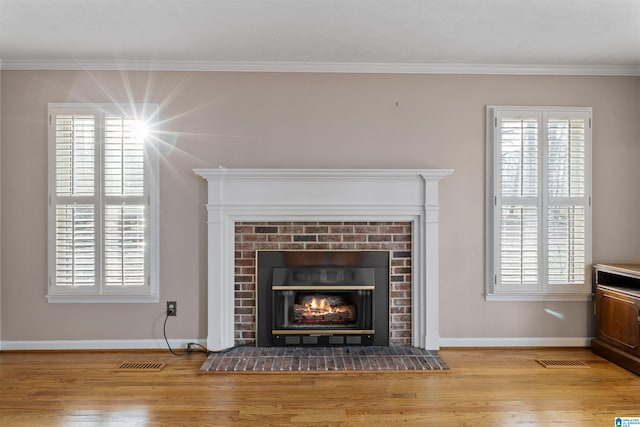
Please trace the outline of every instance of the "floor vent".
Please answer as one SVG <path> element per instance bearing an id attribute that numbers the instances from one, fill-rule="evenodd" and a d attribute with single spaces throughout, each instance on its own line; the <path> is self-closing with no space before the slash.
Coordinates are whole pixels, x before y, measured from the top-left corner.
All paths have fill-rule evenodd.
<path id="1" fill-rule="evenodd" d="M 122 362 L 116 369 L 117 371 L 138 372 L 157 372 L 163 369 L 166 364 L 165 362 L 156 362 L 142 361 L 132 362 Z"/>
<path id="2" fill-rule="evenodd" d="M 580 360 L 569 360 L 547 359 L 536 359 L 537 362 L 546 368 L 553 368 L 557 369 L 568 368 L 588 368 L 590 367 Z"/>

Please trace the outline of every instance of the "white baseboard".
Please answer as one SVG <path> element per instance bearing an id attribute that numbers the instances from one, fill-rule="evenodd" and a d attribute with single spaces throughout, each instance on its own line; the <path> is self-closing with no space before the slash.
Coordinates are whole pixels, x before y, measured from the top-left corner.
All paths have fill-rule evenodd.
<path id="1" fill-rule="evenodd" d="M 525 338 L 521 337 L 507 338 L 496 337 L 494 338 L 444 338 L 440 337 L 440 347 L 590 347 L 592 337 L 535 337 Z"/>
<path id="2" fill-rule="evenodd" d="M 0 343 L 0 347 L 3 351 L 18 350 L 106 350 L 167 349 L 167 343 L 162 339 L 143 339 L 139 340 L 44 340 L 21 341 L 5 340 Z M 173 350 L 181 350 L 185 349 L 188 343 L 196 343 L 206 347 L 206 339 L 172 339 L 168 341 Z"/>
<path id="3" fill-rule="evenodd" d="M 120 350 L 167 349 L 167 344 L 163 339 L 146 340 L 70 340 L 54 341 L 48 340 L 18 341 L 6 340 L 0 342 L 1 351 L 22 350 Z M 512 338 L 444 338 L 440 337 L 440 347 L 447 347 L 451 348 L 458 347 L 589 347 L 592 337 L 524 338 L 520 337 Z M 196 343 L 206 347 L 206 339 L 173 339 L 169 340 L 172 349 L 177 350 L 185 349 L 188 343 Z"/>

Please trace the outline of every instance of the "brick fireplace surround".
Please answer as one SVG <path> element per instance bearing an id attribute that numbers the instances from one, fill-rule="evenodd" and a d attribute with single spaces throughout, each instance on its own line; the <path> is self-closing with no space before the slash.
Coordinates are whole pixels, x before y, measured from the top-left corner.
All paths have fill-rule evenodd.
<path id="1" fill-rule="evenodd" d="M 256 273 L 255 256 L 257 250 L 378 250 L 391 251 L 390 293 L 390 345 L 411 345 L 411 222 L 242 222 L 235 225 L 235 337 L 236 345 L 247 344 L 255 341 L 256 319 Z"/>
<path id="2" fill-rule="evenodd" d="M 438 313 L 438 186 L 440 179 L 451 174 L 452 170 L 357 169 L 353 170 L 311 169 L 232 169 L 218 168 L 193 170 L 208 181 L 208 325 L 207 348 L 217 351 L 255 340 L 255 251 L 264 249 L 275 250 L 387 250 L 391 252 L 390 323 L 390 345 L 410 345 L 429 350 L 439 350 Z"/>

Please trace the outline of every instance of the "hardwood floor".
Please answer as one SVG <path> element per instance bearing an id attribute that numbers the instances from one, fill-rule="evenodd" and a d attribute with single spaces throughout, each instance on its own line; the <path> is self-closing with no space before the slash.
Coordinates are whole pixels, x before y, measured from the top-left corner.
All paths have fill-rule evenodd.
<path id="1" fill-rule="evenodd" d="M 640 417 L 640 377 L 604 360 L 585 349 L 444 349 L 439 353 L 451 368 L 449 372 L 405 373 L 374 373 L 214 374 L 198 371 L 206 356 L 199 354 L 178 358 L 162 352 L 0 352 L 0 426 L 283 426 L 287 425 L 330 426 L 412 425 L 417 426 L 614 426 L 614 417 Z M 167 361 L 167 366 L 162 371 L 150 373 L 114 371 L 119 362 L 135 360 Z M 579 359 L 588 364 L 591 369 L 545 369 L 534 361 L 539 358 Z"/>

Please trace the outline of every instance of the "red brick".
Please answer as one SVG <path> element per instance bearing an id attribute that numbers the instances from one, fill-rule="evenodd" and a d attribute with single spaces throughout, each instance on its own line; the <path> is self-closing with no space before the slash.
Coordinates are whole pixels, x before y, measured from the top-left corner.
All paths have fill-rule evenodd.
<path id="1" fill-rule="evenodd" d="M 341 242 L 342 240 L 342 236 L 338 235 L 328 234 L 324 234 L 322 235 L 318 235 L 318 242 Z"/>
<path id="2" fill-rule="evenodd" d="M 236 298 L 245 299 L 254 299 L 254 293 L 252 292 L 242 291 L 238 291 L 240 292 L 236 292 L 235 296 Z"/>
<path id="3" fill-rule="evenodd" d="M 304 248 L 304 244 L 302 243 L 281 243 L 278 247 L 277 249 L 282 250 L 303 250 Z"/>
<path id="4" fill-rule="evenodd" d="M 236 242 L 235 247 L 236 251 L 238 250 L 242 251 L 241 253 L 241 257 L 239 258 L 248 258 L 246 255 L 245 251 L 250 250 L 254 248 L 254 244 L 251 242 L 247 243 L 243 242 Z"/>
<path id="5" fill-rule="evenodd" d="M 393 302 L 395 306 L 410 306 L 411 304 L 411 300 L 409 299 L 395 299 Z"/>
<path id="6" fill-rule="evenodd" d="M 411 316 L 406 314 L 398 314 L 396 315 L 392 315 L 393 321 L 398 323 L 402 323 L 403 322 L 407 323 L 411 322 Z"/>
<path id="7" fill-rule="evenodd" d="M 269 235 L 268 237 L 268 241 L 271 242 L 291 242 L 292 240 L 292 235 L 284 234 L 276 234 L 274 235 Z"/>
<path id="8" fill-rule="evenodd" d="M 328 233 L 329 229 L 328 227 L 324 226 L 307 226 L 305 227 L 304 228 L 304 233 L 309 234 L 324 234 Z"/>
<path id="9" fill-rule="evenodd" d="M 263 234 L 244 234 L 243 237 L 243 242 L 266 242 L 268 236 Z"/>
<path id="10" fill-rule="evenodd" d="M 354 250 L 355 248 L 353 244 L 354 243 L 332 243 L 330 249 L 335 250 Z"/>
<path id="11" fill-rule="evenodd" d="M 244 315 L 239 317 L 241 317 L 240 323 L 252 324 L 255 323 L 256 319 L 255 316 L 251 315 Z"/>
<path id="12" fill-rule="evenodd" d="M 391 242 L 392 240 L 392 235 L 386 234 L 372 234 L 368 235 L 368 241 L 371 242 Z"/>
<path id="13" fill-rule="evenodd" d="M 241 234 L 253 233 L 254 227 L 252 226 L 246 225 L 242 225 L 236 224 L 235 229 L 235 231 L 236 235 Z"/>
<path id="14" fill-rule="evenodd" d="M 346 234 L 342 236 L 342 240 L 345 242 L 366 242 L 367 240 L 367 235 L 361 234 L 363 235 Z"/>
<path id="15" fill-rule="evenodd" d="M 303 233 L 304 227 L 300 226 L 294 226 L 280 226 L 279 228 L 279 232 L 283 234 L 299 234 Z"/>
<path id="16" fill-rule="evenodd" d="M 338 234 L 342 234 L 342 235 L 346 234 L 350 234 L 354 232 L 354 227 L 349 225 L 346 225 L 342 226 L 331 226 L 329 229 L 329 233 Z"/>
<path id="17" fill-rule="evenodd" d="M 404 227 L 401 225 L 382 225 L 384 226 L 380 226 L 379 230 L 381 230 L 378 232 L 385 234 L 400 234 L 404 233 Z"/>
<path id="18" fill-rule="evenodd" d="M 240 286 L 240 291 L 254 291 L 255 293 L 255 281 L 250 281 L 252 282 L 241 283 Z"/>
<path id="19" fill-rule="evenodd" d="M 307 243 L 304 247 L 308 250 L 327 250 L 331 249 L 330 244 L 328 243 Z"/>
<path id="20" fill-rule="evenodd" d="M 403 242 L 396 242 L 388 244 L 388 249 L 394 251 L 405 251 L 405 250 L 409 251 L 411 247 L 407 247 L 407 243 Z"/>
<path id="21" fill-rule="evenodd" d="M 378 227 L 376 226 L 358 226 L 354 227 L 354 232 L 358 234 L 377 234 L 378 232 Z"/>
<path id="22" fill-rule="evenodd" d="M 406 329 L 406 325 L 398 323 L 391 323 L 390 326 L 390 330 L 395 331 L 405 331 Z"/>
<path id="23" fill-rule="evenodd" d="M 359 249 L 366 250 L 379 250 L 383 249 L 381 244 L 379 243 L 366 243 L 368 244 L 363 244 L 359 245 Z"/>
<path id="24" fill-rule="evenodd" d="M 254 228 L 254 233 L 259 234 L 270 234 L 277 233 L 278 231 L 278 227 L 276 226 L 259 226 Z"/>

